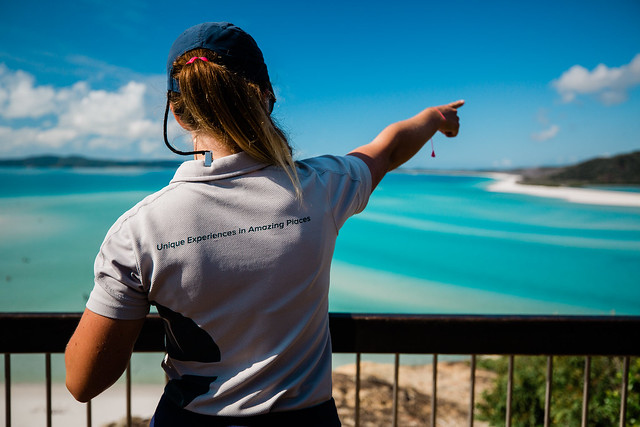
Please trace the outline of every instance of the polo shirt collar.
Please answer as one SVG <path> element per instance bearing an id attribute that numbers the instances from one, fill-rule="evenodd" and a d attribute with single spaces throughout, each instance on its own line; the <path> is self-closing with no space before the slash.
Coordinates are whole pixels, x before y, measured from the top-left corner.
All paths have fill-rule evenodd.
<path id="1" fill-rule="evenodd" d="M 216 159 L 214 159 L 211 166 L 204 166 L 204 160 L 192 160 L 182 163 L 176 172 L 171 182 L 197 182 L 219 180 L 238 176 L 253 172 L 267 167 L 268 165 L 257 161 L 244 152 L 234 154 Z"/>

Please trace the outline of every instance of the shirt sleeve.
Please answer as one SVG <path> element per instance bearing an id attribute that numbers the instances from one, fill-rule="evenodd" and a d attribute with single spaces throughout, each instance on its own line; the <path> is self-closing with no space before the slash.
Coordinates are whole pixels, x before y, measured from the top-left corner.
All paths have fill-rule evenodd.
<path id="1" fill-rule="evenodd" d="M 328 202 L 333 214 L 337 230 L 341 228 L 349 217 L 362 211 L 366 207 L 372 190 L 372 180 L 370 170 L 364 161 L 354 156 L 324 156 L 311 160 L 324 183 L 327 193 Z"/>
<path id="2" fill-rule="evenodd" d="M 125 220 L 121 218 L 108 232 L 96 258 L 94 266 L 95 283 L 86 306 L 90 310 L 95 313 L 107 317 L 117 319 L 130 320 L 143 318 L 148 314 L 150 306 L 148 299 L 148 295 L 141 282 L 136 254 L 133 248 L 134 243 Z"/>

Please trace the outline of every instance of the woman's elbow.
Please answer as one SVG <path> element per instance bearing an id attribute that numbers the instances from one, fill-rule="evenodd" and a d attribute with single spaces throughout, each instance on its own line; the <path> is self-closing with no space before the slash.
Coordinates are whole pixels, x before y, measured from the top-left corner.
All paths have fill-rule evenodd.
<path id="1" fill-rule="evenodd" d="M 77 381 L 74 381 L 67 373 L 66 382 L 66 386 L 71 395 L 78 401 L 82 403 L 86 403 L 95 397 L 98 393 L 92 393 L 90 389 L 86 385 L 84 386 Z"/>
<path id="2" fill-rule="evenodd" d="M 117 320 L 104 317 L 86 310 L 82 317 L 76 330 L 69 341 L 65 352 L 66 384 L 67 388 L 74 398 L 81 402 L 87 402 L 114 384 L 126 369 L 135 341 L 144 322 L 144 318 L 135 320 Z"/>
<path id="3" fill-rule="evenodd" d="M 75 353 L 73 346 L 68 346 L 65 355 L 65 361 L 66 375 L 65 380 L 66 386 L 71 395 L 78 401 L 83 403 L 87 402 L 99 394 L 95 386 L 96 378 L 91 366 L 87 366 L 84 362 L 87 358 Z"/>
<path id="4" fill-rule="evenodd" d="M 97 396 L 112 385 L 118 379 L 119 375 L 113 372 L 106 375 L 100 370 L 91 365 L 87 366 L 83 366 L 80 360 L 75 362 L 67 360 L 66 367 L 66 377 L 65 381 L 67 389 L 70 393 L 77 401 L 85 403 Z"/>

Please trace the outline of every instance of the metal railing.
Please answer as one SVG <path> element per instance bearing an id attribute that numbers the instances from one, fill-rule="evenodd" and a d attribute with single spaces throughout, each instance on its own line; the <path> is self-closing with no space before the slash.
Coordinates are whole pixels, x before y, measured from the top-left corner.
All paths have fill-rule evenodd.
<path id="1" fill-rule="evenodd" d="M 554 356 L 585 356 L 582 413 L 582 425 L 587 426 L 590 383 L 591 356 L 622 356 L 623 362 L 619 425 L 625 426 L 630 358 L 640 356 L 640 339 L 632 339 L 640 334 L 640 316 L 558 316 L 406 315 L 330 313 L 330 323 L 333 353 L 352 353 L 356 355 L 355 394 L 355 426 L 360 424 L 360 412 L 361 354 L 395 354 L 392 425 L 398 424 L 399 354 L 433 354 L 430 426 L 436 426 L 437 400 L 438 355 L 470 355 L 470 372 L 469 427 L 474 425 L 476 355 L 509 355 L 505 426 L 511 426 L 511 407 L 513 388 L 514 355 L 538 355 L 547 357 L 544 426 L 549 425 L 550 419 L 552 372 Z M 26 353 L 41 353 L 45 354 L 46 412 L 46 425 L 51 427 L 51 353 L 62 353 L 80 318 L 79 313 L 0 313 L 0 353 L 4 353 L 5 404 L 5 426 L 11 426 L 11 354 Z M 164 330 L 161 317 L 150 315 L 145 323 L 133 352 L 160 352 L 164 350 Z M 131 426 L 131 368 L 127 372 L 127 423 Z M 87 406 L 87 425 L 91 426 L 91 402 Z"/>

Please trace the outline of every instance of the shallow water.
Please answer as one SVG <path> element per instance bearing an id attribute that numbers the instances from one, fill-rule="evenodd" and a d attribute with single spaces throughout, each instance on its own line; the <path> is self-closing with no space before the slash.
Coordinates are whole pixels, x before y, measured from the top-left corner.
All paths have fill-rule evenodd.
<path id="1" fill-rule="evenodd" d="M 340 233 L 332 267 L 331 311 L 441 313 L 601 313 L 640 314 L 640 209 L 574 204 L 558 200 L 484 191 L 490 179 L 470 176 L 395 173 L 387 176 L 373 195 L 366 210 L 348 221 Z M 174 174 L 169 170 L 42 170 L 0 169 L 0 177 L 5 184 L 0 191 L 0 311 L 81 311 L 92 286 L 93 261 L 105 233 L 118 216 L 146 195 L 162 187 Z"/>
<path id="2" fill-rule="evenodd" d="M 564 201 L 485 191 L 488 178 L 431 174 L 415 175 L 397 173 L 388 175 L 376 190 L 365 212 L 350 219 L 340 233 L 332 270 L 330 311 L 396 313 L 640 314 L 640 209 L 572 204 Z M 0 312 L 32 311 L 81 312 L 93 284 L 93 261 L 106 232 L 119 215 L 149 193 L 159 189 L 174 176 L 171 170 L 46 170 L 0 169 L 0 260 Z M 42 355 L 13 355 L 14 382 L 42 381 L 44 371 Z M 163 383 L 165 377 L 159 367 L 161 354 L 134 356 L 134 381 Z M 62 355 L 53 355 L 54 381 L 61 381 L 64 375 Z M 334 364 L 353 363 L 351 355 L 336 355 Z M 417 363 L 426 362 L 430 356 L 417 357 Z"/>

